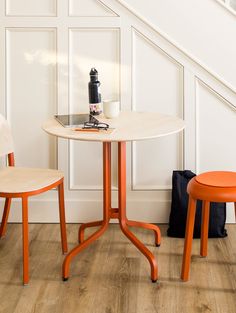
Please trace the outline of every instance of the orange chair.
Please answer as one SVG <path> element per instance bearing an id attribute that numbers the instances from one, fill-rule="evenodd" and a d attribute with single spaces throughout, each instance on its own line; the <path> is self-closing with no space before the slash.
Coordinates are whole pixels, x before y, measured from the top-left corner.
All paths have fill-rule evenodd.
<path id="1" fill-rule="evenodd" d="M 203 200 L 202 207 L 201 241 L 200 248 L 200 254 L 203 258 L 207 256 L 208 232 L 209 220 L 209 216 L 210 202 L 234 202 L 235 208 L 235 217 L 236 215 L 236 172 L 215 171 L 213 172 L 206 172 L 194 177 L 188 184 L 187 191 L 189 195 L 188 212 L 187 217 L 185 238 L 181 278 L 183 281 L 187 281 L 189 277 L 191 254 L 192 243 L 196 208 L 196 200 Z"/>
<path id="2" fill-rule="evenodd" d="M 0 197 L 5 198 L 5 204 L 2 219 L 0 230 L 0 238 L 5 235 L 8 217 L 12 198 L 21 198 L 22 202 L 22 227 L 23 237 L 22 235 L 23 243 L 23 284 L 26 285 L 29 281 L 29 258 L 28 235 L 28 197 L 42 193 L 58 186 L 60 224 L 62 249 L 63 253 L 67 253 L 67 244 L 65 218 L 64 197 L 64 188 L 63 183 L 64 179 L 62 171 L 47 169 L 39 169 L 15 167 L 13 148 L 13 142 L 11 132 L 8 124 L 4 117 L 0 113 L 0 157 L 8 155 L 8 166 L 0 169 Z"/>

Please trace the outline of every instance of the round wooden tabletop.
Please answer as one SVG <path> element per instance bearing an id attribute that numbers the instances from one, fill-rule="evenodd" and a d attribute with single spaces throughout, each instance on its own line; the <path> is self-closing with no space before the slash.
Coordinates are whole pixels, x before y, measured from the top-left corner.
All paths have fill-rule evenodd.
<path id="1" fill-rule="evenodd" d="M 173 134 L 179 132 L 185 128 L 185 124 L 183 120 L 179 118 L 158 113 L 140 112 L 136 112 L 120 112 L 120 114 L 117 118 L 107 119 L 103 116 L 95 117 L 101 122 L 108 123 L 113 132 L 100 131 L 102 132 L 87 132 L 75 131 L 74 128 L 70 128 L 64 127 L 54 119 L 47 120 L 42 126 L 42 129 L 49 134 L 59 137 L 83 141 L 115 142 L 144 140 L 156 138 Z"/>

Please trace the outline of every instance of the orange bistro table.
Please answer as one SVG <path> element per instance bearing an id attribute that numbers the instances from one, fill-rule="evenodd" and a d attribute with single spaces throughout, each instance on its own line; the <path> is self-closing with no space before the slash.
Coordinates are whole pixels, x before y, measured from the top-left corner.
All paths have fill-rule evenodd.
<path id="1" fill-rule="evenodd" d="M 118 118 L 110 119 L 106 119 L 102 117 L 98 117 L 99 121 L 104 122 L 109 124 L 110 128 L 114 128 L 113 133 L 99 132 L 85 132 L 75 131 L 69 128 L 65 128 L 54 119 L 47 121 L 42 127 L 46 132 L 52 135 L 63 138 L 84 141 L 102 142 L 103 146 L 103 219 L 98 221 L 82 224 L 79 229 L 79 244 L 70 251 L 66 256 L 63 264 L 62 275 L 64 281 L 68 280 L 70 263 L 74 257 L 105 232 L 109 224 L 110 218 L 117 218 L 122 231 L 139 250 L 145 255 L 149 262 L 151 267 L 151 279 L 154 283 L 158 278 L 158 273 L 157 264 L 154 256 L 144 244 L 129 230 L 128 226 L 134 226 L 152 230 L 155 235 L 155 240 L 156 246 L 160 246 L 161 236 L 159 227 L 155 225 L 147 223 L 134 221 L 127 219 L 126 214 L 126 142 L 131 141 L 135 141 L 151 139 L 169 135 L 179 132 L 184 129 L 185 125 L 182 119 L 157 113 L 137 112 L 121 112 Z M 118 142 L 118 208 L 111 208 L 111 142 Z M 95 226 L 101 226 L 97 231 L 86 239 L 84 239 L 84 230 L 88 227 L 93 227 Z"/>

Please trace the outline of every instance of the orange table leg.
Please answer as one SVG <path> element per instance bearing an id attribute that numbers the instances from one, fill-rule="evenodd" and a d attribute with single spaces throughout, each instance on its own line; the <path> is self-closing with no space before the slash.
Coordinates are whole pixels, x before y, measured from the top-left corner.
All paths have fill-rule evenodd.
<path id="1" fill-rule="evenodd" d="M 104 142 L 103 145 L 103 219 L 102 224 L 100 229 L 90 236 L 84 241 L 69 252 L 65 258 L 63 264 L 62 273 L 63 279 L 64 281 L 68 280 L 69 276 L 69 271 L 70 263 L 75 256 L 83 250 L 89 245 L 103 234 L 107 228 L 109 223 L 110 217 L 110 184 L 111 180 L 109 176 L 110 172 L 110 167 L 111 165 L 109 161 L 110 161 L 109 154 L 110 156 L 110 143 Z"/>
<path id="2" fill-rule="evenodd" d="M 101 221 L 96 221 L 82 224 L 79 228 L 78 237 L 79 244 L 80 242 L 81 244 L 84 240 L 84 232 L 86 228 L 92 227 L 101 226 L 103 222 L 103 220 L 99 220 Z"/>
<path id="3" fill-rule="evenodd" d="M 126 142 L 118 142 L 118 177 L 119 181 L 118 185 L 119 203 L 119 221 L 121 229 L 123 232 L 138 249 L 145 255 L 149 262 L 151 267 L 151 278 L 153 282 L 157 282 L 158 274 L 157 264 L 154 256 L 144 244 L 129 230 L 127 225 L 126 208 Z"/>
<path id="4" fill-rule="evenodd" d="M 160 229 L 157 225 L 141 222 L 137 221 L 127 220 L 126 223 L 129 226 L 134 227 L 145 228 L 143 229 L 153 230 L 155 235 L 155 243 L 157 247 L 159 247 L 161 243 L 161 234 Z"/>
<path id="5" fill-rule="evenodd" d="M 207 254 L 208 234 L 209 223 L 209 219 L 210 203 L 207 201 L 203 201 L 202 205 L 202 209 L 201 234 L 200 254 L 200 255 L 206 258 Z"/>
<path id="6" fill-rule="evenodd" d="M 111 207 L 111 143 L 105 141 L 103 144 L 103 220 L 82 224 L 79 229 L 79 245 L 72 249 L 65 258 L 63 265 L 62 273 L 64 281 L 68 280 L 70 263 L 74 257 L 105 232 L 109 224 L 110 218 L 118 218 L 121 229 L 123 232 L 131 241 L 147 258 L 151 267 L 151 278 L 154 283 L 157 280 L 158 274 L 157 264 L 154 256 L 135 236 L 128 228 L 128 226 L 135 226 L 153 230 L 155 234 L 156 245 L 160 245 L 161 236 L 159 228 L 155 225 L 133 221 L 128 221 L 126 217 L 126 146 L 125 142 L 118 142 L 118 161 L 119 183 L 118 189 L 119 199 L 119 207 L 115 209 Z M 101 226 L 101 228 L 85 240 L 84 237 L 84 232 L 87 227 Z"/>
<path id="7" fill-rule="evenodd" d="M 187 281 L 189 278 L 189 274 L 191 258 L 192 241 L 193 237 L 194 224 L 195 220 L 196 204 L 196 200 L 192 198 L 189 195 L 189 200 L 187 217 L 186 228 L 185 238 L 184 249 L 182 265 L 182 269 L 181 278 L 183 281 Z"/>
<path id="8" fill-rule="evenodd" d="M 106 192 L 108 198 L 107 198 L 109 209 L 110 212 L 111 208 L 111 143 L 109 142 L 105 142 L 107 143 L 104 143 L 106 154 L 102 156 L 107 158 L 107 161 L 103 161 L 106 163 L 107 177 L 108 179 Z M 82 224 L 79 228 L 78 237 L 78 242 L 81 243 L 84 241 L 84 232 L 86 228 L 92 227 L 101 226 L 103 222 L 103 220 L 98 221 L 90 222 Z"/>

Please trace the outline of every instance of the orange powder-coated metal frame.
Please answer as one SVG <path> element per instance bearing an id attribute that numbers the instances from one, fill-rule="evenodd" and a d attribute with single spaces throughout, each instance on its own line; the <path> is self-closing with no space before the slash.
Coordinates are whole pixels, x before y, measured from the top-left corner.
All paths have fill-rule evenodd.
<path id="1" fill-rule="evenodd" d="M 62 178 L 56 182 L 44 188 L 32 191 L 19 193 L 0 193 L 0 197 L 5 197 L 5 203 L 0 230 L 0 238 L 5 235 L 6 229 L 10 208 L 12 198 L 22 198 L 22 235 L 23 257 L 23 284 L 27 285 L 29 281 L 29 254 L 28 231 L 28 197 L 42 193 L 52 189 L 53 188 L 58 187 L 59 209 L 60 225 L 61 235 L 61 239 L 62 251 L 64 255 L 68 250 L 67 245 L 67 241 L 65 219 L 64 193 L 64 179 Z M 8 166 L 15 166 L 14 157 L 14 153 L 10 153 L 8 156 Z"/>
<path id="2" fill-rule="evenodd" d="M 196 200 L 202 200 L 202 218 L 201 231 L 200 250 L 200 254 L 203 258 L 207 256 L 208 232 L 209 220 L 210 202 L 234 202 L 235 206 L 235 217 L 236 215 L 236 187 L 229 187 L 225 186 L 219 187 L 211 186 L 199 183 L 196 179 L 195 176 L 189 183 L 187 189 L 189 195 L 188 212 L 187 217 L 185 239 L 183 256 L 181 278 L 184 281 L 188 281 L 189 277 L 191 258 L 191 254 L 193 234 L 194 228 L 196 208 Z M 206 176 L 210 177 L 211 173 L 210 171 Z M 229 179 L 231 174 L 229 172 Z"/>
<path id="3" fill-rule="evenodd" d="M 130 240 L 144 255 L 149 261 L 151 268 L 151 279 L 154 283 L 158 277 L 158 270 L 156 261 L 154 256 L 144 244 L 129 230 L 128 226 L 139 227 L 152 230 L 155 235 L 155 240 L 156 246 L 160 246 L 161 239 L 161 235 L 159 227 L 155 225 L 146 223 L 128 220 L 126 216 L 126 142 L 118 142 L 118 208 L 112 208 L 111 205 L 111 142 L 104 142 L 103 145 L 103 219 L 101 220 L 83 224 L 80 226 L 78 235 L 80 244 L 70 251 L 65 258 L 63 265 L 62 272 L 63 280 L 66 281 L 69 277 L 69 270 L 70 264 L 73 258 L 104 233 L 108 227 L 111 218 L 116 218 L 119 220 L 119 224 L 122 231 Z M 86 239 L 84 237 L 85 228 L 99 226 L 101 227 Z"/>

